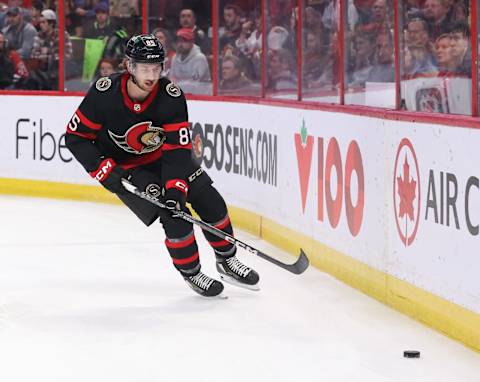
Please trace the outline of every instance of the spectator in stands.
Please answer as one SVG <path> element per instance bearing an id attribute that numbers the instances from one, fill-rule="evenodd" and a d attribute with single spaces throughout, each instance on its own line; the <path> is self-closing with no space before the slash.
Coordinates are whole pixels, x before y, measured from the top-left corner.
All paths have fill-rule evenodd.
<path id="1" fill-rule="evenodd" d="M 317 29 L 317 31 L 312 30 L 307 32 L 306 35 L 302 74 L 304 86 L 309 87 L 316 80 L 320 78 L 328 60 L 328 54 L 325 54 L 325 45 L 323 35 L 323 29 Z"/>
<path id="2" fill-rule="evenodd" d="M 315 31 L 320 28 L 322 28 L 321 14 L 314 8 L 311 6 L 307 6 L 306 8 L 305 6 L 304 17 L 304 29 L 308 31 Z"/>
<path id="3" fill-rule="evenodd" d="M 97 80 L 103 77 L 107 77 L 119 71 L 119 67 L 115 61 L 107 58 L 102 58 L 99 63 L 97 71 L 91 84 L 95 84 Z"/>
<path id="4" fill-rule="evenodd" d="M 236 40 L 234 50 L 236 51 L 231 54 L 239 57 L 243 71 L 243 73 L 249 78 L 256 78 L 256 74 L 260 70 L 253 66 L 259 64 L 259 61 L 254 61 L 253 55 L 254 47 L 250 45 L 250 38 L 255 29 L 254 21 L 250 20 L 246 20 L 242 25 L 242 31 L 238 39 Z"/>
<path id="5" fill-rule="evenodd" d="M 9 46 L 8 41 L 6 40 L 4 35 L 0 31 L 0 52 L 3 52 L 11 63 L 13 63 L 14 68 L 13 83 L 13 88 L 17 89 L 21 89 L 24 87 L 29 76 L 29 72 L 24 62 L 19 54 Z"/>
<path id="6" fill-rule="evenodd" d="M 192 30 L 194 34 L 195 39 L 194 41 L 197 46 L 199 46 L 203 53 L 207 54 L 211 53 L 211 44 L 206 34 L 203 30 L 198 27 L 197 22 L 196 16 L 193 10 L 188 8 L 185 8 L 180 11 L 179 20 L 180 28 L 188 28 Z"/>
<path id="7" fill-rule="evenodd" d="M 107 58 L 104 58 L 100 61 L 99 66 L 99 75 L 100 77 L 104 77 L 109 76 L 117 72 L 117 67 L 116 63 L 112 60 Z"/>
<path id="8" fill-rule="evenodd" d="M 13 84 L 15 71 L 14 65 L 12 61 L 9 56 L 8 51 L 7 42 L 4 35 L 0 31 L 0 89 L 12 88 Z"/>
<path id="9" fill-rule="evenodd" d="M 457 74 L 464 76 L 471 77 L 472 63 L 471 49 L 470 38 L 470 30 L 468 24 L 463 22 L 459 22 L 453 26 L 450 32 L 451 36 L 451 52 L 452 56 L 456 63 L 457 69 Z"/>
<path id="10" fill-rule="evenodd" d="M 126 43 L 130 37 L 124 27 L 118 27 L 113 34 L 107 37 L 103 55 L 106 58 L 108 58 L 118 62 L 122 60 L 125 56 Z"/>
<path id="11" fill-rule="evenodd" d="M 239 55 L 240 53 L 236 47 L 234 46 L 236 45 L 228 44 L 226 45 L 225 45 L 219 53 L 219 58 L 222 59 L 223 59 L 223 57 L 235 55 Z"/>
<path id="12" fill-rule="evenodd" d="M 137 17 L 140 15 L 139 0 L 109 0 L 109 7 L 110 17 L 113 23 L 119 26 L 126 28 L 128 24 L 129 19 Z"/>
<path id="13" fill-rule="evenodd" d="M 103 2 L 99 2 L 94 6 L 95 14 L 95 20 L 87 24 L 85 28 L 84 35 L 85 38 L 102 39 L 107 39 L 112 36 L 113 36 L 116 31 L 116 27 L 111 21 L 109 15 L 109 9 L 108 4 Z"/>
<path id="14" fill-rule="evenodd" d="M 327 30 L 329 34 L 336 32 L 339 28 L 339 2 L 335 0 L 330 0 L 324 11 L 322 15 L 322 21 L 323 27 Z M 359 16 L 356 8 L 354 4 L 353 0 L 348 0 L 347 12 L 348 16 L 348 30 L 352 32 L 359 21 Z"/>
<path id="15" fill-rule="evenodd" d="M 252 85 L 252 81 L 247 78 L 242 71 L 241 62 L 239 58 L 235 56 L 228 56 L 223 59 L 222 62 L 221 72 L 222 78 L 220 82 L 220 89 L 223 91 L 239 91 L 244 90 L 248 88 Z"/>
<path id="16" fill-rule="evenodd" d="M 289 24 L 291 20 L 291 15 L 297 3 L 297 0 L 270 0 L 268 6 L 269 19 L 271 20 L 271 25 L 278 25 L 283 27 L 288 28 Z"/>
<path id="17" fill-rule="evenodd" d="M 374 23 L 386 25 L 388 21 L 387 16 L 388 12 L 387 11 L 387 4 L 386 0 L 375 0 L 372 6 L 372 22 Z"/>
<path id="18" fill-rule="evenodd" d="M 267 45 L 268 49 L 277 50 L 281 49 L 286 48 L 288 37 L 289 39 L 289 33 L 287 29 L 281 26 L 275 26 L 268 32 L 267 39 Z"/>
<path id="19" fill-rule="evenodd" d="M 297 36 L 296 34 L 298 30 L 298 24 L 299 20 L 298 7 L 294 7 L 292 10 L 289 21 L 289 27 L 284 29 L 289 33 L 286 36 L 286 40 L 282 44 L 282 48 L 286 49 L 290 49 L 292 52 L 297 50 Z M 271 33 L 274 28 L 275 30 L 279 26 L 274 26 L 270 31 Z M 267 36 L 267 42 L 270 35 L 270 32 Z M 296 55 L 294 55 L 295 59 L 296 61 Z"/>
<path id="20" fill-rule="evenodd" d="M 390 21 L 387 15 L 387 4 L 386 0 L 374 0 L 372 7 L 372 11 L 371 15 L 370 22 L 363 24 L 361 28 L 364 32 L 378 34 L 383 33 L 391 28 Z"/>
<path id="21" fill-rule="evenodd" d="M 91 0 L 70 0 L 74 2 L 71 8 L 74 11 L 69 15 L 71 19 L 73 27 L 75 31 L 75 36 L 82 37 L 84 33 L 84 29 L 85 25 L 90 23 L 90 21 L 94 19 L 95 15 L 94 6 L 97 1 Z M 107 2 L 106 0 L 102 2 Z"/>
<path id="22" fill-rule="evenodd" d="M 242 24 L 241 18 L 242 16 L 242 11 L 237 5 L 229 4 L 224 7 L 223 15 L 224 21 L 224 27 L 219 30 L 219 47 L 221 51 L 227 44 L 234 46 L 236 41 L 239 37 L 241 32 Z"/>
<path id="23" fill-rule="evenodd" d="M 327 58 L 321 75 L 320 78 L 316 79 L 306 86 L 310 88 L 329 90 L 334 90 L 338 89 L 339 77 L 339 67 L 338 62 L 339 58 L 339 54 L 338 33 L 333 33 L 329 42 L 328 47 L 324 53 Z"/>
<path id="24" fill-rule="evenodd" d="M 41 32 L 35 38 L 32 51 L 32 58 L 38 60 L 38 70 L 36 71 L 37 79 L 40 83 L 41 89 L 46 90 L 51 90 L 58 89 L 59 50 L 59 30 L 57 26 L 57 17 L 54 11 L 47 9 L 41 12 L 40 22 Z M 66 60 L 72 58 L 72 45 L 69 34 L 65 30 L 64 39 L 64 56 Z"/>
<path id="25" fill-rule="evenodd" d="M 251 62 L 251 66 L 253 69 L 252 74 L 252 78 L 259 81 L 261 77 L 262 45 L 263 40 L 262 33 L 262 19 L 260 11 L 255 13 L 254 24 L 254 29 L 247 41 L 248 51 L 247 57 Z"/>
<path id="26" fill-rule="evenodd" d="M 450 34 L 443 34 L 437 38 L 434 45 L 435 51 L 435 56 L 439 71 L 438 76 L 448 76 L 456 73 L 457 69 L 457 63 L 452 54 L 452 39 Z"/>
<path id="27" fill-rule="evenodd" d="M 430 51 L 432 50 L 431 40 L 430 37 L 428 23 L 422 18 L 414 18 L 409 21 L 407 25 L 407 46 L 414 48 L 424 48 Z"/>
<path id="28" fill-rule="evenodd" d="M 240 34 L 235 42 L 235 45 L 240 52 L 245 55 L 248 55 L 250 51 L 249 43 L 249 39 L 253 32 L 254 26 L 254 24 L 252 20 L 246 20 L 242 25 L 242 30 Z"/>
<path id="29" fill-rule="evenodd" d="M 363 24 L 368 24 L 373 21 L 372 20 L 372 7 L 375 0 L 353 0 L 354 5 L 356 9 L 358 16 L 358 24 L 362 25 Z"/>
<path id="30" fill-rule="evenodd" d="M 465 0 L 449 0 L 449 5 L 450 3 L 449 10 L 450 8 L 447 18 L 451 21 L 452 25 L 458 22 L 463 22 L 468 23 L 468 13 L 469 1 Z"/>
<path id="31" fill-rule="evenodd" d="M 376 62 L 373 66 L 367 78 L 367 82 L 395 82 L 394 57 L 393 37 L 389 31 L 384 31 L 384 33 L 378 35 L 376 39 Z"/>
<path id="32" fill-rule="evenodd" d="M 242 29 L 238 39 L 235 42 L 235 46 L 239 52 L 246 56 L 249 56 L 251 49 L 250 45 L 249 44 L 249 40 L 253 32 L 254 28 L 254 22 L 250 20 L 246 20 L 242 25 Z"/>
<path id="33" fill-rule="evenodd" d="M 424 0 L 406 0 L 403 5 L 404 9 L 404 21 L 406 25 L 409 20 L 411 20 L 417 18 L 421 18 L 423 17 L 422 6 L 424 2 Z"/>
<path id="34" fill-rule="evenodd" d="M 162 28 L 155 28 L 152 33 L 159 39 L 163 46 L 165 50 L 166 54 L 164 64 L 164 72 L 161 74 L 164 76 L 168 76 L 171 68 L 172 61 L 175 55 L 176 54 L 171 42 L 171 38 L 169 33 L 166 29 Z"/>
<path id="35" fill-rule="evenodd" d="M 32 4 L 32 0 L 25 0 L 25 4 L 24 5 L 24 0 L 3 0 L 7 2 L 7 7 L 6 12 L 9 8 L 18 7 L 23 15 L 23 20 L 26 22 L 31 22 L 30 9 Z M 6 26 L 7 21 L 5 19 L 5 25 L 3 26 Z"/>
<path id="36" fill-rule="evenodd" d="M 424 16 L 428 22 L 430 34 L 431 38 L 435 41 L 439 36 L 445 33 L 448 33 L 452 26 L 453 21 L 449 19 L 448 14 L 450 10 L 450 4 L 449 0 L 426 0 L 423 9 Z"/>
<path id="37" fill-rule="evenodd" d="M 433 48 L 430 39 L 427 21 L 421 18 L 414 18 L 408 22 L 407 29 L 407 37 L 406 44 L 407 48 L 404 55 L 404 66 L 403 66 L 405 78 L 410 78 L 430 76 L 436 76 L 438 71 L 432 52 Z"/>
<path id="38" fill-rule="evenodd" d="M 259 55 L 262 49 L 262 17 L 260 12 L 258 11 L 255 16 L 254 21 L 254 29 L 251 34 L 247 41 L 248 49 L 251 55 Z"/>
<path id="39" fill-rule="evenodd" d="M 188 28 L 181 28 L 176 32 L 177 42 L 176 46 L 177 50 L 176 54 L 172 62 L 170 77 L 181 86 L 188 86 L 196 82 L 201 82 L 210 81 L 211 77 L 208 62 L 205 56 L 197 45 L 194 44 L 194 34 L 192 30 Z"/>
<path id="40" fill-rule="evenodd" d="M 363 87 L 368 77 L 373 65 L 375 56 L 375 43 L 374 36 L 364 33 L 358 27 L 353 37 L 352 58 L 349 62 L 348 73 L 348 84 L 352 87 Z"/>
<path id="41" fill-rule="evenodd" d="M 278 50 L 269 50 L 268 55 L 267 87 L 270 90 L 274 91 L 295 89 L 297 84 L 297 76 L 293 72 L 293 60 L 292 53 L 284 49 Z"/>
<path id="42" fill-rule="evenodd" d="M 30 10 L 31 23 L 35 28 L 39 33 L 41 31 L 39 23 L 41 13 L 44 9 L 44 4 L 41 0 L 37 0 L 33 2 L 32 7 Z"/>
<path id="43" fill-rule="evenodd" d="M 17 51 L 23 59 L 28 59 L 32 50 L 34 39 L 37 33 L 33 25 L 23 20 L 24 17 L 19 7 L 13 7 L 8 9 L 7 16 L 8 25 L 2 30 L 11 47 Z"/>
<path id="44" fill-rule="evenodd" d="M 6 13 L 8 9 L 8 7 L 5 3 L 1 2 L 0 3 L 0 31 L 4 28 L 5 24 L 6 17 Z"/>

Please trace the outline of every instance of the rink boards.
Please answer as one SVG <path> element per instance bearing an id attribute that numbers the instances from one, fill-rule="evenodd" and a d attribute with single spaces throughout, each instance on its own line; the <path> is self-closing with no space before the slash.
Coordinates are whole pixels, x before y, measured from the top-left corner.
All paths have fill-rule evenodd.
<path id="1" fill-rule="evenodd" d="M 480 351 L 480 247 L 479 243 L 480 205 L 479 164 L 480 130 L 405 122 L 323 111 L 240 103 L 189 101 L 189 109 L 194 153 L 227 199 L 237 225 L 257 234 L 294 254 L 302 247 L 317 267 L 330 273 L 349 284 Z M 77 97 L 0 96 L 0 117 L 4 139 L 0 142 L 0 192 L 104 201 L 112 202 L 113 198 L 96 184 L 74 160 L 64 145 L 65 126 L 81 100 Z"/>

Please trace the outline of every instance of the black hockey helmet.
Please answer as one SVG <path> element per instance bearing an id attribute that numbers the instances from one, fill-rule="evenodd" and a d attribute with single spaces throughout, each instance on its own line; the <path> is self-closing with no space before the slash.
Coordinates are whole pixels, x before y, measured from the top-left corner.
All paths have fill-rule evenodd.
<path id="1" fill-rule="evenodd" d="M 126 56 L 134 62 L 143 63 L 163 63 L 165 59 L 165 50 L 158 38 L 153 35 L 149 34 L 142 34 L 131 37 L 127 43 L 125 52 Z"/>

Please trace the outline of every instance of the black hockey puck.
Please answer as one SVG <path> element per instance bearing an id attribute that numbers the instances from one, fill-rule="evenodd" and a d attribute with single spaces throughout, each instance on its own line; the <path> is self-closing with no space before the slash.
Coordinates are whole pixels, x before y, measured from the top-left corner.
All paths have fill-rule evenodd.
<path id="1" fill-rule="evenodd" d="M 420 358 L 420 351 L 412 350 L 405 350 L 403 353 L 404 357 L 407 358 Z"/>

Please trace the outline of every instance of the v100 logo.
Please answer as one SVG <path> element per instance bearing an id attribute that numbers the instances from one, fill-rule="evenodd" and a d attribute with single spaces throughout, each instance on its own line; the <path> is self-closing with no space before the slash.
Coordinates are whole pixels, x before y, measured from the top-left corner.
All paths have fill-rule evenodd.
<path id="1" fill-rule="evenodd" d="M 345 213 L 350 233 L 354 236 L 358 235 L 363 221 L 364 201 L 364 191 L 365 187 L 363 161 L 358 143 L 354 140 L 348 145 L 346 157 L 342 157 L 340 146 L 336 138 L 332 136 L 326 145 L 323 137 L 317 137 L 317 159 L 318 163 L 317 184 L 318 195 L 317 204 L 317 219 L 323 222 L 325 207 L 331 228 L 336 228 L 340 221 L 343 205 L 345 205 Z M 304 120 L 300 133 L 296 133 L 294 138 L 297 157 L 301 195 L 302 211 L 305 212 L 315 141 L 314 137 L 308 134 Z M 357 187 L 353 187 L 354 182 L 352 180 L 355 173 Z M 336 182 L 331 182 L 334 171 L 336 175 Z"/>

